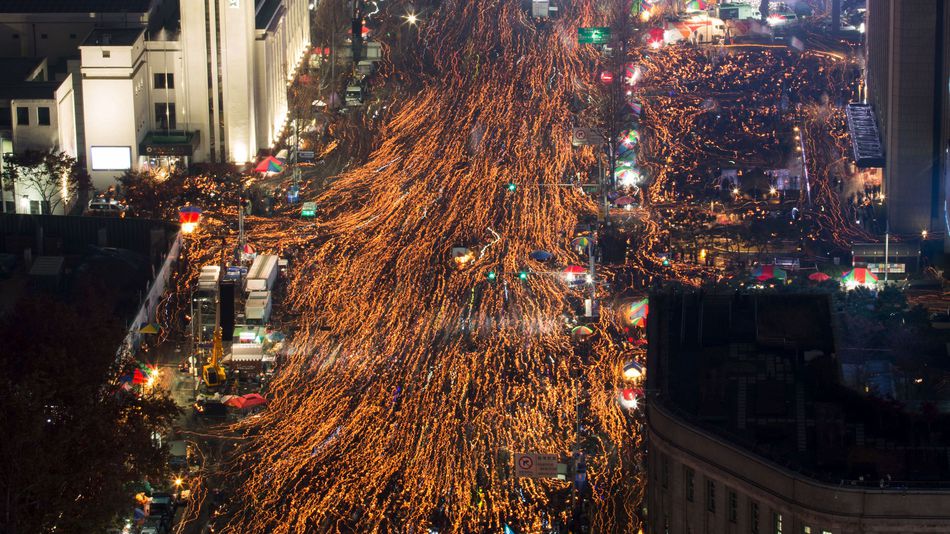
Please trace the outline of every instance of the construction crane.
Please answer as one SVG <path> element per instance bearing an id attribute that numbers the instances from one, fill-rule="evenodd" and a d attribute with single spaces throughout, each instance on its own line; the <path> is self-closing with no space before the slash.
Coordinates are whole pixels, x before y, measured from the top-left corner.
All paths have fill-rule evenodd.
<path id="1" fill-rule="evenodd" d="M 202 378 L 208 388 L 215 388 L 224 384 L 226 379 L 225 369 L 219 364 L 223 356 L 222 337 L 222 330 L 219 325 L 215 330 L 213 340 L 212 356 L 209 364 L 203 366 L 202 371 Z"/>

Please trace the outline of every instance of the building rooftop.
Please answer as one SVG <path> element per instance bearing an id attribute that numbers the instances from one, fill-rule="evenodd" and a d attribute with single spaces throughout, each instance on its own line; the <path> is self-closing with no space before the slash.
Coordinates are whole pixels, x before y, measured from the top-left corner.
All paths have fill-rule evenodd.
<path id="1" fill-rule="evenodd" d="M 41 68 L 45 59 L 39 58 L 17 57 L 11 57 L 7 58 L 0 58 L 0 69 L 4 74 L 3 76 L 5 80 L 20 82 L 25 81 L 33 75 L 36 70 Z"/>
<path id="2" fill-rule="evenodd" d="M 895 401 L 854 391 L 841 383 L 841 365 L 836 350 L 834 320 L 828 295 L 705 294 L 691 293 L 650 295 L 648 389 L 659 393 L 654 398 L 688 423 L 773 462 L 818 480 L 835 483 L 851 480 L 890 480 L 920 483 L 950 480 L 950 419 L 932 411 L 921 414 L 909 413 Z"/>
<path id="3" fill-rule="evenodd" d="M 145 28 L 100 28 L 92 31 L 83 42 L 82 46 L 130 46 L 145 32 Z"/>
<path id="4" fill-rule="evenodd" d="M 134 13 L 145 13 L 150 11 L 153 0 L 0 0 L 0 13 L 121 13 L 125 12 Z"/>

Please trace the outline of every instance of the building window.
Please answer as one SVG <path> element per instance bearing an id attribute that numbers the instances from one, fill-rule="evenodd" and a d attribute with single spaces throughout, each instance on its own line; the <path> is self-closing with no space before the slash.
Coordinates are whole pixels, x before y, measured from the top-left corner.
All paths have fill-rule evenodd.
<path id="1" fill-rule="evenodd" d="M 16 211 L 16 205 L 15 201 L 8 200 L 4 202 L 5 212 L 8 213 L 15 213 Z"/>
<path id="2" fill-rule="evenodd" d="M 155 103 L 155 120 L 158 128 L 168 130 L 176 128 L 176 124 L 175 103 Z"/>
<path id="3" fill-rule="evenodd" d="M 781 513 L 775 512 L 773 514 L 773 518 L 774 534 L 783 534 L 783 517 Z"/>
<path id="4" fill-rule="evenodd" d="M 174 73 L 155 73 L 154 76 L 154 89 L 174 89 Z"/>
<path id="5" fill-rule="evenodd" d="M 103 50 L 102 53 L 102 57 L 105 58 L 110 58 L 111 56 L 111 51 L 107 50 Z"/>
<path id="6" fill-rule="evenodd" d="M 48 34 L 43 33 L 40 37 L 42 39 L 48 39 Z"/>
<path id="7" fill-rule="evenodd" d="M 10 128 L 12 125 L 12 118 L 11 109 L 7 107 L 0 107 L 0 128 Z"/>
<path id="8" fill-rule="evenodd" d="M 670 473 L 669 457 L 664 454 L 661 458 L 661 464 L 662 488 L 669 488 L 669 471 Z"/>
<path id="9" fill-rule="evenodd" d="M 78 34 L 72 33 L 68 35 L 70 39 L 76 39 Z"/>
<path id="10" fill-rule="evenodd" d="M 17 125 L 29 125 L 29 107 L 19 107 L 19 105 L 16 109 L 17 121 Z"/>
<path id="11" fill-rule="evenodd" d="M 758 504 L 754 502 L 750 502 L 750 532 L 753 534 L 759 534 L 760 528 L 759 508 Z"/>
<path id="12" fill-rule="evenodd" d="M 822 534 L 834 534 L 830 531 L 826 530 L 822 530 Z"/>
<path id="13" fill-rule="evenodd" d="M 688 502 L 694 502 L 694 471 L 689 468 L 684 466 L 685 488 L 686 494 L 686 498 Z"/>
<path id="14" fill-rule="evenodd" d="M 716 496 L 715 494 L 716 490 L 715 481 L 707 479 L 706 484 L 706 500 L 707 510 L 712 513 L 716 513 Z"/>
<path id="15" fill-rule="evenodd" d="M 38 125 L 51 125 L 50 112 L 50 107 L 37 107 L 38 117 Z"/>
<path id="16" fill-rule="evenodd" d="M 737 495 L 735 491 L 729 490 L 728 495 L 728 517 L 730 522 L 735 523 L 737 522 L 737 518 L 738 500 Z"/>
<path id="17" fill-rule="evenodd" d="M 803 526 L 803 534 L 812 534 L 812 531 L 810 526 Z"/>

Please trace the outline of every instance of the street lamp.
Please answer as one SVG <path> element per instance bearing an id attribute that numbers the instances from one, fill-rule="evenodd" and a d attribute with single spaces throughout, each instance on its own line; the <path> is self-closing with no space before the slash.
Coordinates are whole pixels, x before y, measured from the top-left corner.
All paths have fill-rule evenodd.
<path id="1" fill-rule="evenodd" d="M 928 235 L 928 231 L 925 229 L 924 228 L 921 232 L 922 239 L 925 240 L 926 240 Z"/>
<path id="2" fill-rule="evenodd" d="M 181 229 L 184 234 L 190 234 L 194 232 L 199 223 L 202 211 L 199 207 L 189 205 L 181 208 L 179 212 L 179 220 L 181 225 Z"/>
<path id="3" fill-rule="evenodd" d="M 414 13 L 409 12 L 411 13 L 409 13 L 403 17 L 406 21 L 408 24 L 413 25 L 413 26 L 417 24 L 418 20 L 418 16 Z"/>

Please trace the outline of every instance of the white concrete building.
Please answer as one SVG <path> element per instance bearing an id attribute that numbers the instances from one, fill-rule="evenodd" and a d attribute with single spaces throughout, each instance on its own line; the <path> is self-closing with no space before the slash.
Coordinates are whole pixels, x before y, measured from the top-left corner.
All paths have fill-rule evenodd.
<path id="1" fill-rule="evenodd" d="M 119 29 L 95 29 L 82 45 L 82 82 L 85 131 L 85 154 L 95 186 L 102 189 L 125 170 L 159 166 L 170 167 L 205 161 L 243 163 L 254 159 L 259 150 L 272 146 L 284 125 L 287 112 L 287 86 L 309 45 L 309 12 L 307 0 L 180 0 L 180 32 Z"/>
<path id="2" fill-rule="evenodd" d="M 43 59 L 15 58 L 0 59 L 0 67 L 6 74 L 6 81 L 0 84 L 0 157 L 0 169 L 5 169 L 6 156 L 31 151 L 41 152 L 46 150 L 61 151 L 72 157 L 78 156 L 76 131 L 77 127 L 75 98 L 72 75 L 66 75 L 59 80 L 49 81 L 47 62 Z M 3 211 L 25 213 L 47 213 L 51 211 L 40 192 L 19 183 L 3 189 Z M 52 199 L 56 213 L 64 213 L 75 199 L 67 196 L 64 200 Z"/>

